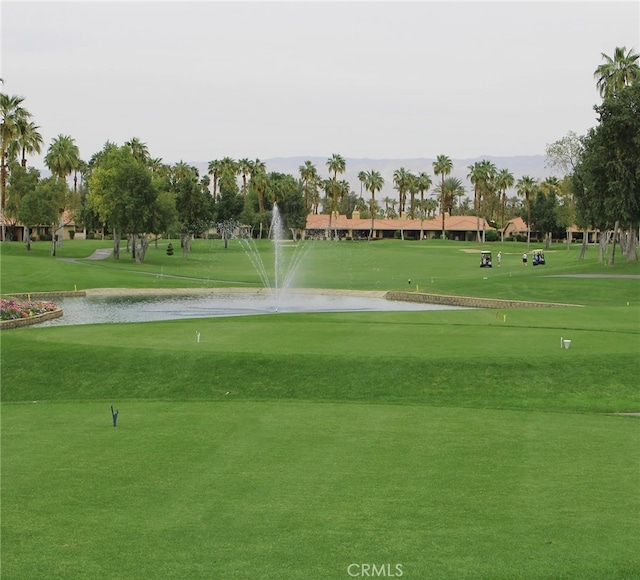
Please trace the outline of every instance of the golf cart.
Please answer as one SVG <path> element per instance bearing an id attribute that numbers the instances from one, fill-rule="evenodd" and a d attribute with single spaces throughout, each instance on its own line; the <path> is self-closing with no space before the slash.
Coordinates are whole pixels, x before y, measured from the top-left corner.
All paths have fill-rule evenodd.
<path id="1" fill-rule="evenodd" d="M 490 251 L 481 251 L 481 255 L 480 266 L 481 268 L 486 267 L 492 268 L 492 256 Z"/>
<path id="2" fill-rule="evenodd" d="M 532 255 L 532 265 L 534 266 L 541 265 L 545 265 L 545 259 L 543 250 L 533 250 Z"/>

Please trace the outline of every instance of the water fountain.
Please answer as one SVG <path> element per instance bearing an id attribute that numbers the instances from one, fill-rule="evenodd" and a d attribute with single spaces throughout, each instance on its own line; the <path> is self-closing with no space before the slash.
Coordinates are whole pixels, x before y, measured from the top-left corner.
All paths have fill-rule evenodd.
<path id="1" fill-rule="evenodd" d="M 266 266 L 262 256 L 249 232 L 237 227 L 233 228 L 234 235 L 239 241 L 253 267 L 258 274 L 265 289 L 269 291 L 274 301 L 276 311 L 287 290 L 289 290 L 294 277 L 307 252 L 311 246 L 304 241 L 298 242 L 292 252 L 288 252 L 288 244 L 282 216 L 277 205 L 274 203 L 269 238 L 273 245 L 273 278 L 268 274 Z"/>

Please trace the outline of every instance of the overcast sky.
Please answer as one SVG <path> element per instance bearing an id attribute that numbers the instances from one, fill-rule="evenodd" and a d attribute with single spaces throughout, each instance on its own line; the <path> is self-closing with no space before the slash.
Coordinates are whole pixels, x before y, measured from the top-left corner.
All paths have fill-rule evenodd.
<path id="1" fill-rule="evenodd" d="M 275 157 L 343 155 L 348 158 L 401 159 L 447 155 L 453 158 L 544 154 L 545 146 L 572 131 L 582 135 L 597 122 L 592 106 L 600 101 L 592 73 L 602 61 L 601 52 L 612 55 L 617 45 L 640 51 L 640 1 L 624 2 L 430 2 L 278 2 L 2 2 L 2 92 L 23 97 L 48 146 L 57 134 L 73 136 L 86 160 L 108 140 L 121 144 L 135 136 L 146 143 L 153 157 L 161 157 L 166 163 L 208 161 L 226 156 L 267 159 Z"/>

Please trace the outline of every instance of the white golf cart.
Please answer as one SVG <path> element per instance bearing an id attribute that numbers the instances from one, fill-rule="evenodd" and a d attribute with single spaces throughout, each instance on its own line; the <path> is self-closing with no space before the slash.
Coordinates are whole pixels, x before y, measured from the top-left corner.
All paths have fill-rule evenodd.
<path id="1" fill-rule="evenodd" d="M 543 250 L 539 249 L 537 250 L 533 250 L 532 255 L 532 265 L 534 266 L 541 265 L 545 265 L 545 259 Z"/>
<path id="2" fill-rule="evenodd" d="M 487 267 L 491 268 L 492 266 L 492 255 L 490 251 L 481 251 L 481 255 L 480 266 L 482 268 Z"/>

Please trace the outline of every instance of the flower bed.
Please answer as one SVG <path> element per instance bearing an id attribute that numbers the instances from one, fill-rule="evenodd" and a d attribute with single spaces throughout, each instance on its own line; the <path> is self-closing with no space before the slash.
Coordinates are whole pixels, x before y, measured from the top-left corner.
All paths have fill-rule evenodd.
<path id="1" fill-rule="evenodd" d="M 34 316 L 56 311 L 58 307 L 56 303 L 51 301 L 33 301 L 13 299 L 0 299 L 0 320 L 4 321 L 8 320 L 27 319 Z"/>

